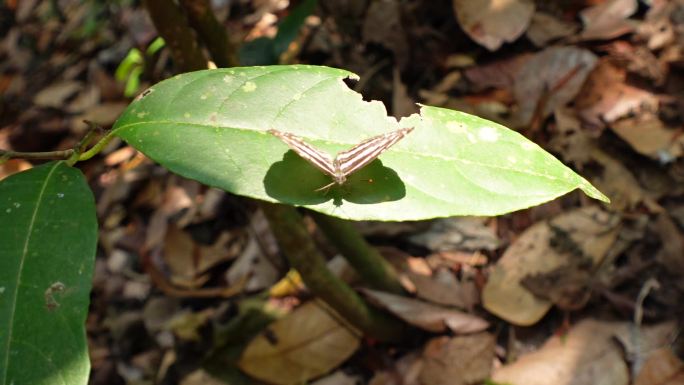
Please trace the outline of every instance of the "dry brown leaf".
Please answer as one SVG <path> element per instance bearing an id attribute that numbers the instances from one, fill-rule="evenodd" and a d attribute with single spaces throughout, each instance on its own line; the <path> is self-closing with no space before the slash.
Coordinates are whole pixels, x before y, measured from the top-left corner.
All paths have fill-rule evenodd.
<path id="1" fill-rule="evenodd" d="M 333 315 L 332 310 L 316 302 L 309 302 L 294 310 L 293 312 L 269 325 L 267 329 L 251 341 L 244 351 L 238 363 L 239 368 L 252 377 L 278 385 L 298 385 L 326 373 L 346 360 L 359 346 L 359 339 L 356 332 L 347 325 L 340 324 L 341 316 Z"/>
<path id="2" fill-rule="evenodd" d="M 531 121 L 533 117 L 544 118 L 548 116 L 557 108 L 565 105 L 573 100 L 582 87 L 587 77 L 597 63 L 597 57 L 590 51 L 585 49 L 570 47 L 550 47 L 533 56 L 525 65 L 515 79 L 514 93 L 519 109 L 516 115 L 516 123 L 521 126 L 527 126 Z M 539 109 L 540 105 L 544 109 Z"/>
<path id="3" fill-rule="evenodd" d="M 452 0 L 453 7 L 460 25 L 463 29 L 474 41 L 492 51 L 496 50 L 505 42 L 515 41 L 528 27 L 535 8 L 534 2 L 530 0 L 485 0 L 481 1 L 461 0 Z"/>
<path id="4" fill-rule="evenodd" d="M 560 20 L 554 16 L 543 12 L 536 12 L 533 16 L 530 26 L 526 33 L 527 37 L 538 47 L 545 47 L 550 41 L 569 36 L 573 34 L 577 30 L 577 26 L 574 24 Z"/>
<path id="5" fill-rule="evenodd" d="M 665 347 L 657 350 L 651 354 L 636 378 L 633 385 L 680 385 L 684 384 L 684 362 L 669 348 Z"/>
<path id="6" fill-rule="evenodd" d="M 369 381 L 369 385 L 422 385 L 419 379 L 419 377 L 424 365 L 424 361 L 419 354 L 412 352 L 403 356 L 394 362 L 391 368 L 376 372 L 371 380 Z"/>
<path id="7" fill-rule="evenodd" d="M 599 264 L 613 244 L 618 234 L 620 220 L 617 216 L 603 211 L 595 205 L 574 210 L 560 215 L 547 222 L 540 222 L 527 229 L 504 253 L 493 269 L 482 293 L 483 306 L 492 313 L 514 324 L 526 326 L 534 324 L 545 315 L 555 301 L 567 301 L 564 290 L 569 289 L 568 295 L 574 294 L 578 282 L 565 282 L 566 287 L 549 282 L 552 287 L 548 289 L 548 294 L 554 298 L 540 298 L 523 286 L 525 279 L 546 274 L 561 274 L 564 267 L 569 275 L 576 271 L 583 272 L 575 263 L 584 258 L 594 266 Z M 559 239 L 558 234 L 562 234 L 563 248 L 551 246 Z M 590 275 L 578 275 L 589 280 Z M 577 256 L 573 251 L 581 253 Z"/>
<path id="8" fill-rule="evenodd" d="M 589 131 L 582 128 L 582 125 L 574 110 L 566 107 L 561 107 L 554 110 L 555 125 L 552 129 L 552 136 L 549 143 L 549 149 L 554 152 L 560 154 L 561 158 L 566 162 L 575 164 L 579 169 L 591 160 L 591 155 L 592 149 L 596 146 L 595 141 Z"/>
<path id="9" fill-rule="evenodd" d="M 478 384 L 489 378 L 494 358 L 495 340 L 494 336 L 488 333 L 480 333 L 475 335 L 451 337 L 439 337 L 431 339 L 426 345 L 423 353 L 424 365 L 420 375 L 421 385 L 459 385 Z"/>
<path id="10" fill-rule="evenodd" d="M 0 165 L 0 180 L 1 180 L 13 174 L 30 169 L 32 166 L 28 161 L 21 159 L 11 159 L 1 164 Z M 3 149 L 7 147 L 0 147 Z"/>
<path id="11" fill-rule="evenodd" d="M 418 107 L 412 98 L 408 94 L 406 85 L 402 82 L 399 69 L 395 68 L 393 71 L 392 113 L 394 117 L 399 118 L 418 112 Z"/>
<path id="12" fill-rule="evenodd" d="M 655 113 L 658 109 L 659 102 L 656 96 L 648 91 L 625 84 L 627 77 L 627 71 L 611 63 L 609 59 L 602 59 L 591 73 L 576 100 L 576 107 L 583 120 L 597 127 L 603 127 L 604 123 L 611 123 L 625 116 L 636 115 L 643 111 Z"/>
<path id="13" fill-rule="evenodd" d="M 424 246 L 433 251 L 466 250 L 494 250 L 499 247 L 500 242 L 494 230 L 486 225 L 486 218 L 464 217 L 462 218 L 456 218 L 438 219 L 433 221 L 429 229 L 410 237 L 411 242 Z"/>
<path id="14" fill-rule="evenodd" d="M 192 372 L 179 381 L 179 385 L 226 385 L 226 382 L 217 379 L 213 377 L 204 370 L 203 369 L 199 369 Z"/>
<path id="15" fill-rule="evenodd" d="M 663 246 L 657 255 L 658 260 L 671 274 L 680 275 L 684 275 L 684 255 L 682 252 L 684 249 L 684 236 L 672 219 L 667 213 L 662 213 L 657 216 L 654 225 L 662 241 Z"/>
<path id="16" fill-rule="evenodd" d="M 491 378 L 498 383 L 504 383 L 516 385 L 627 385 L 629 381 L 629 373 L 619 348 L 612 340 L 614 332 L 620 328 L 624 328 L 626 324 L 616 323 L 608 323 L 591 320 L 585 320 L 573 327 L 567 335 L 552 337 L 537 351 L 522 356 L 514 363 L 495 369 Z"/>
<path id="17" fill-rule="evenodd" d="M 613 210 L 619 211 L 623 211 L 632 209 L 642 202 L 653 212 L 660 212 L 662 209 L 654 198 L 647 194 L 629 169 L 617 160 L 597 148 L 594 148 L 591 155 L 594 160 L 603 167 L 603 172 L 601 176 L 593 181 L 595 185 L 611 199 L 611 206 Z"/>
<path id="18" fill-rule="evenodd" d="M 401 2 L 395 1 L 373 1 L 367 11 L 363 26 L 362 34 L 364 43 L 371 42 L 383 45 L 394 53 L 395 59 L 400 68 L 404 68 L 408 64 L 409 56 L 408 42 L 401 18 Z"/>
<path id="19" fill-rule="evenodd" d="M 445 332 L 447 328 L 456 333 L 474 333 L 484 330 L 489 326 L 488 322 L 481 318 L 461 311 L 430 304 L 419 300 L 368 289 L 361 289 L 362 292 L 374 303 L 384 308 L 410 324 L 431 332 Z"/>
<path id="20" fill-rule="evenodd" d="M 357 375 L 352 375 L 348 374 L 341 370 L 338 370 L 333 373 L 329 375 L 319 379 L 311 383 L 310 385 L 356 385 L 361 383 L 362 379 Z"/>
<path id="21" fill-rule="evenodd" d="M 262 250 L 258 241 L 251 236 L 244 249 L 237 259 L 231 266 L 226 275 L 228 282 L 232 283 L 247 279 L 245 290 L 250 291 L 255 291 L 267 288 L 274 284 L 278 279 L 279 273 L 278 269 Z"/>
<path id="22" fill-rule="evenodd" d="M 469 68 L 464 71 L 464 75 L 472 84 L 473 90 L 480 91 L 491 88 L 510 89 L 512 90 L 515 83 L 515 79 L 526 64 L 534 55 L 526 53 L 520 54 L 508 59 L 500 60 L 487 64 Z"/>
<path id="23" fill-rule="evenodd" d="M 42 107 L 62 108 L 67 99 L 82 89 L 83 87 L 82 83 L 78 81 L 63 81 L 54 83 L 38 92 L 33 99 L 35 105 Z"/>
<path id="24" fill-rule="evenodd" d="M 437 270 L 431 275 L 427 275 L 408 272 L 408 277 L 415 287 L 416 296 L 439 305 L 453 306 L 470 310 L 472 307 L 471 291 L 468 284 L 459 282 L 453 272 L 443 268 Z"/>
<path id="25" fill-rule="evenodd" d="M 634 30 L 636 26 L 634 22 L 626 19 L 636 12 L 638 4 L 636 0 L 607 0 L 580 12 L 580 16 L 585 26 L 579 38 L 586 40 L 603 39 L 611 39 Z"/>
<path id="26" fill-rule="evenodd" d="M 656 116 L 650 113 L 645 113 L 634 117 L 630 117 L 617 121 L 610 125 L 611 130 L 628 143 L 633 149 L 639 153 L 652 158 L 660 160 L 666 163 L 682 155 L 682 143 L 678 139 L 682 137 L 682 130 L 669 128 Z"/>
<path id="27" fill-rule="evenodd" d="M 84 120 L 92 121 L 103 126 L 111 126 L 121 114 L 128 105 L 126 102 L 113 102 L 109 103 L 104 103 L 93 107 L 87 110 L 84 114 L 77 116 L 74 120 L 75 125 L 80 123 Z"/>

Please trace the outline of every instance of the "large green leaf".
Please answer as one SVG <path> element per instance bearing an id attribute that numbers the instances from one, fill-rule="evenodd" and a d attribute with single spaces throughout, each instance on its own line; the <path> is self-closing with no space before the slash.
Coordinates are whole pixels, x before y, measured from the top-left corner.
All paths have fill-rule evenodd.
<path id="1" fill-rule="evenodd" d="M 245 196 L 303 206 L 328 214 L 350 219 L 411 220 L 458 215 L 496 215 L 542 203 L 579 188 L 593 198 L 608 200 L 585 180 L 535 144 L 501 125 L 460 112 L 432 107 L 422 107 L 421 115 L 413 115 L 399 122 L 387 116 L 383 103 L 362 101 L 361 95 L 350 90 L 341 80 L 355 75 L 346 71 L 325 67 L 294 65 L 210 70 L 183 74 L 155 85 L 130 105 L 115 125 L 116 134 L 153 159 L 181 175 Z M 315 191 L 330 182 L 329 178 L 292 152 L 279 140 L 266 132 L 270 127 L 299 135 L 316 147 L 334 154 L 350 147 L 369 137 L 401 127 L 414 126 L 414 131 L 368 166 L 354 174 L 347 183 L 328 191 Z"/>
<path id="2" fill-rule="evenodd" d="M 62 384 L 75 385 L 88 383 L 89 363 L 85 331 L 85 320 L 87 315 L 97 237 L 97 225 L 93 195 L 80 171 L 68 166 L 63 162 L 52 162 L 0 180 L 0 385 L 21 384 Z"/>

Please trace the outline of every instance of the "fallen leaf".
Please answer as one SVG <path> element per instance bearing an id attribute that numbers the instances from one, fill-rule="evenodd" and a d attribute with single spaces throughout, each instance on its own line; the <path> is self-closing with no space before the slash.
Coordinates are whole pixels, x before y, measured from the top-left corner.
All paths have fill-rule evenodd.
<path id="1" fill-rule="evenodd" d="M 33 102 L 38 106 L 43 107 L 62 108 L 67 99 L 82 89 L 83 87 L 82 83 L 78 81 L 61 81 L 52 84 L 49 86 L 43 89 L 35 95 Z"/>
<path id="2" fill-rule="evenodd" d="M 572 163 L 580 169 L 591 160 L 592 149 L 596 146 L 596 139 L 589 130 L 583 129 L 581 121 L 573 109 L 565 107 L 559 107 L 554 112 L 555 124 L 550 129 L 552 134 L 549 143 L 549 150 L 559 154 L 562 159 L 568 163 Z"/>
<path id="3" fill-rule="evenodd" d="M 596 127 L 603 127 L 605 123 L 611 123 L 623 117 L 636 115 L 644 111 L 654 113 L 658 112 L 659 100 L 651 92 L 626 84 L 627 72 L 614 64 L 608 59 L 602 59 L 589 76 L 576 99 L 576 106 L 580 116 L 586 122 Z"/>
<path id="4" fill-rule="evenodd" d="M 202 369 L 199 369 L 192 372 L 179 381 L 179 385 L 226 385 L 226 383 L 215 378 Z"/>
<path id="5" fill-rule="evenodd" d="M 663 347 L 650 354 L 642 369 L 634 381 L 634 385 L 679 385 L 684 384 L 684 364 L 670 348 Z"/>
<path id="6" fill-rule="evenodd" d="M 475 335 L 451 337 L 444 336 L 431 339 L 426 345 L 423 352 L 424 366 L 419 377 L 422 385 L 459 385 L 478 384 L 489 378 L 494 360 L 495 346 L 495 337 L 488 333 L 480 333 Z"/>
<path id="7" fill-rule="evenodd" d="M 463 29 L 474 41 L 492 51 L 496 50 L 505 42 L 513 42 L 527 29 L 535 8 L 534 2 L 529 0 L 487 0 L 481 1 L 459 0 L 452 0 L 453 7 L 460 25 Z"/>
<path id="8" fill-rule="evenodd" d="M 399 69 L 395 67 L 393 71 L 392 104 L 392 115 L 398 119 L 405 116 L 408 116 L 414 113 L 418 112 L 418 107 L 414 101 L 408 94 L 406 85 L 402 82 Z"/>
<path id="9" fill-rule="evenodd" d="M 552 287 L 548 289 L 548 293 L 552 298 L 540 298 L 522 285 L 526 278 L 548 274 L 562 274 L 562 269 L 566 268 L 569 275 L 572 271 L 585 269 L 582 260 L 587 259 L 591 267 L 600 264 L 617 237 L 620 220 L 616 215 L 605 212 L 595 206 L 589 206 L 564 213 L 548 221 L 540 222 L 527 229 L 504 253 L 491 272 L 482 294 L 483 306 L 492 313 L 516 325 L 528 326 L 534 324 L 545 315 L 555 301 L 560 302 L 570 300 L 564 296 L 575 294 L 577 282 L 566 282 L 567 286 L 556 286 L 554 282 L 549 282 Z M 588 279 L 591 275 L 579 275 Z"/>
<path id="10" fill-rule="evenodd" d="M 532 17 L 531 23 L 526 33 L 527 37 L 538 47 L 544 47 L 551 41 L 572 35 L 578 28 L 575 24 L 563 21 L 550 14 L 542 12 L 536 12 Z"/>
<path id="11" fill-rule="evenodd" d="M 618 212 L 632 209 L 641 203 L 645 204 L 652 212 L 661 212 L 662 208 L 653 197 L 650 196 L 641 186 L 639 182 L 628 168 L 616 159 L 605 153 L 598 148 L 594 148 L 591 155 L 593 160 L 603 167 L 602 175 L 592 180 L 597 187 L 611 198 L 611 207 Z"/>
<path id="12" fill-rule="evenodd" d="M 372 42 L 380 44 L 392 51 L 394 54 L 395 60 L 400 68 L 404 68 L 408 64 L 409 56 L 408 42 L 401 18 L 401 2 L 393 1 L 376 1 L 371 3 L 367 11 L 363 26 L 362 34 L 364 43 Z"/>
<path id="13" fill-rule="evenodd" d="M 433 221 L 429 229 L 423 232 L 414 235 L 409 238 L 413 243 L 423 246 L 433 251 L 466 250 L 494 250 L 499 247 L 500 242 L 494 230 L 486 225 L 486 219 L 482 218 L 464 217 L 462 218 L 454 218 L 438 219 Z"/>
<path id="14" fill-rule="evenodd" d="M 480 91 L 491 88 L 512 89 L 515 83 L 515 79 L 526 64 L 534 55 L 533 54 L 523 53 L 508 59 L 498 60 L 488 64 L 467 68 L 464 72 L 465 77 L 472 83 L 472 89 L 475 91 Z"/>
<path id="15" fill-rule="evenodd" d="M 590 50 L 574 47 L 550 47 L 533 56 L 525 65 L 515 79 L 514 93 L 518 106 L 515 123 L 520 126 L 528 126 L 533 118 L 546 118 L 557 108 L 565 105 L 574 99 L 596 64 L 597 58 Z"/>
<path id="16" fill-rule="evenodd" d="M 360 384 L 362 379 L 357 375 L 352 375 L 348 374 L 341 370 L 338 370 L 333 373 L 329 375 L 319 379 L 309 384 L 312 385 L 355 385 Z"/>
<path id="17" fill-rule="evenodd" d="M 638 4 L 636 0 L 608 0 L 586 9 L 580 12 L 580 16 L 585 26 L 579 37 L 584 40 L 607 39 L 611 39 L 632 31 L 636 28 L 636 24 L 632 21 L 626 19 L 636 12 Z"/>
<path id="18" fill-rule="evenodd" d="M 354 331 L 349 325 L 340 324 L 341 317 L 334 314 L 332 310 L 317 302 L 312 301 L 300 306 L 291 313 L 269 325 L 266 330 L 251 341 L 245 349 L 238 363 L 239 368 L 254 378 L 280 385 L 298 385 L 326 373 L 346 360 L 359 346 L 358 332 Z"/>
<path id="19" fill-rule="evenodd" d="M 468 289 L 468 284 L 459 282 L 453 272 L 443 268 L 437 270 L 431 275 L 426 275 L 408 272 L 408 277 L 414 285 L 417 297 L 440 305 L 453 306 L 470 310 L 473 304 L 470 298 L 471 290 Z"/>
<path id="20" fill-rule="evenodd" d="M 474 333 L 484 330 L 489 326 L 488 322 L 479 317 L 457 310 L 430 304 L 422 301 L 401 296 L 368 289 L 365 288 L 360 290 L 372 302 L 394 314 L 405 321 L 413 325 L 432 332 L 445 332 L 447 328 L 456 333 Z"/>
<path id="21" fill-rule="evenodd" d="M 267 288 L 274 284 L 277 280 L 279 275 L 278 269 L 263 251 L 255 237 L 250 237 L 243 251 L 232 265 L 226 274 L 227 281 L 232 283 L 247 279 L 245 290 L 250 291 L 255 291 Z"/>
<path id="22" fill-rule="evenodd" d="M 393 362 L 392 366 L 390 368 L 376 372 L 373 377 L 369 382 L 369 385 L 422 385 L 420 381 L 419 377 L 424 365 L 424 361 L 421 356 L 415 352 L 410 352 Z"/>
<path id="23" fill-rule="evenodd" d="M 673 129 L 666 127 L 664 123 L 656 116 L 650 113 L 643 113 L 636 116 L 619 120 L 610 125 L 611 130 L 628 143 L 636 151 L 641 154 L 651 158 L 660 160 L 664 163 L 668 163 L 682 155 L 682 142 L 678 139 L 682 137 L 682 133 L 681 129 Z"/>
<path id="24" fill-rule="evenodd" d="M 576 325 L 565 335 L 552 337 L 537 351 L 522 356 L 515 362 L 493 370 L 492 378 L 495 382 L 519 385 L 544 385 L 553 384 L 576 385 L 627 385 L 629 381 L 629 373 L 619 348 L 612 340 L 615 330 L 620 327 L 624 328 L 626 324 L 618 323 L 610 323 L 591 320 L 584 320 Z"/>

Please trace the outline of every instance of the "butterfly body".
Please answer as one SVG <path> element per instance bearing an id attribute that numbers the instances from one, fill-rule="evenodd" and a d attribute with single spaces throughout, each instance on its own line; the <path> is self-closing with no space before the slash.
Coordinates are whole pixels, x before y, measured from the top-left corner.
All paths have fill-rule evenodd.
<path id="1" fill-rule="evenodd" d="M 350 174 L 363 167 L 376 159 L 379 155 L 397 142 L 413 130 L 413 126 L 393 131 L 370 138 L 356 145 L 350 149 L 339 153 L 333 159 L 326 153 L 319 150 L 307 143 L 301 138 L 295 135 L 273 129 L 267 131 L 277 137 L 290 147 L 293 151 L 319 169 L 333 178 L 333 183 L 340 185 L 344 184 Z"/>

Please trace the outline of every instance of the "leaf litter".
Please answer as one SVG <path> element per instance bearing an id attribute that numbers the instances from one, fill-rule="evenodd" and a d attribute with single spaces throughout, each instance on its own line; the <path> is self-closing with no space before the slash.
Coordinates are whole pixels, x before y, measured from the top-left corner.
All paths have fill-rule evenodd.
<path id="1" fill-rule="evenodd" d="M 255 298 L 280 280 L 292 280 L 264 221 L 254 207 L 223 192 L 179 179 L 115 140 L 100 157 L 82 166 L 96 193 L 102 232 L 88 324 L 93 384 L 156 382 L 191 384 L 245 380 L 245 373 L 226 369 L 253 357 L 241 353 L 254 340 L 273 353 L 256 364 L 293 377 L 268 378 L 270 383 L 296 383 L 333 372 L 319 383 L 428 384 L 477 384 L 489 379 L 502 384 L 677 384 L 682 382 L 682 344 L 672 320 L 681 317 L 683 193 L 682 43 L 682 1 L 601 0 L 566 4 L 520 1 L 454 2 L 327 2 L 309 19 L 297 44 L 299 60 L 350 69 L 363 75 L 365 97 L 386 101 L 395 117 L 409 114 L 413 101 L 471 111 L 520 130 L 579 170 L 612 199 L 612 205 L 600 209 L 574 194 L 543 206 L 492 219 L 482 228 L 476 220 L 442 220 L 431 223 L 363 224 L 373 244 L 399 246 L 403 255 L 395 265 L 409 292 L 403 296 L 375 294 L 385 308 L 414 325 L 416 340 L 404 346 L 386 346 L 362 339 L 338 319 L 300 302 L 309 295 L 301 285 L 261 307 Z M 19 23 L 8 23 L 1 50 L 4 59 L 0 88 L 4 96 L 0 148 L 29 151 L 71 148 L 81 138 L 84 117 L 109 127 L 128 101 L 112 72 L 129 48 L 148 44 L 156 33 L 142 7 L 94 9 L 90 3 L 29 1 L 6 3 Z M 313 330 L 298 321 L 284 328 L 263 320 L 277 301 L 280 309 L 299 311 L 314 320 L 325 319 L 334 334 L 346 335 L 342 348 L 324 348 L 325 355 L 313 354 L 324 338 L 306 340 L 306 359 L 332 358 L 314 370 L 306 365 L 281 366 L 289 353 L 277 350 Z M 233 34 L 271 35 L 287 11 L 283 2 L 250 2 L 216 8 Z M 141 90 L 170 74 L 169 55 L 162 50 L 141 79 Z M 203 369 L 200 357 L 222 350 L 223 381 Z M 29 161 L 13 160 L 0 165 L 0 179 L 32 166 Z M 106 14 L 96 23 L 99 33 L 90 34 L 80 27 Z M 656 279 L 659 288 L 641 295 L 647 279 Z M 214 335 L 215 330 L 230 330 L 221 341 Z M 335 251 L 320 241 L 331 260 Z M 261 379 L 268 370 L 256 370 L 253 376 Z M 383 9 L 392 13 L 383 25 Z M 359 278 L 344 273 L 355 286 Z"/>

